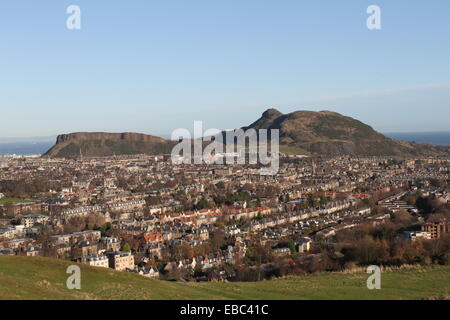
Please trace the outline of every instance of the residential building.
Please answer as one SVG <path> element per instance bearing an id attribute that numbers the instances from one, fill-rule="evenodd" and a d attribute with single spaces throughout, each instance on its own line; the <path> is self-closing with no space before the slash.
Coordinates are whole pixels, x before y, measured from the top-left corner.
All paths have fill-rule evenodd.
<path id="1" fill-rule="evenodd" d="M 448 221 L 442 221 L 440 222 L 426 223 L 422 225 L 421 229 L 424 231 L 428 232 L 431 234 L 431 238 L 434 239 L 442 237 L 444 234 L 449 232 L 449 226 L 447 222 Z"/>
<path id="2" fill-rule="evenodd" d="M 106 253 L 107 256 L 109 260 L 109 267 L 119 271 L 132 270 L 133 270 L 135 266 L 134 261 L 134 256 L 129 252 L 124 252 L 119 251 L 115 252 L 110 252 Z"/>

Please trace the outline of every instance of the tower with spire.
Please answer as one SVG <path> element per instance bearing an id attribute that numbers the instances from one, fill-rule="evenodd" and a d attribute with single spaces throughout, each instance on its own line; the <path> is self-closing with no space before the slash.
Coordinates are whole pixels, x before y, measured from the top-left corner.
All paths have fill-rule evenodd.
<path id="1" fill-rule="evenodd" d="M 312 171 L 312 175 L 315 176 L 316 174 L 317 166 L 316 161 L 313 157 L 311 161 Z"/>

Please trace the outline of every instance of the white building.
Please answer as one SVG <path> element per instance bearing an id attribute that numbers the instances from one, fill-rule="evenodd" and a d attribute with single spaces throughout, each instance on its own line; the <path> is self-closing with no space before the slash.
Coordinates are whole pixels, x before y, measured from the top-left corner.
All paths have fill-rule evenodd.
<path id="1" fill-rule="evenodd" d="M 91 266 L 98 267 L 108 268 L 109 266 L 109 260 L 107 256 L 103 255 L 90 255 L 86 257 L 86 261 L 85 263 Z"/>
<path id="2" fill-rule="evenodd" d="M 402 234 L 402 238 L 406 240 L 414 241 L 418 239 L 430 240 L 432 237 L 431 233 L 426 231 L 406 231 Z"/>
<path id="3" fill-rule="evenodd" d="M 302 253 L 307 252 L 310 250 L 312 242 L 311 238 L 307 237 L 305 237 L 299 241 L 298 246 L 298 252 Z"/>
<path id="4" fill-rule="evenodd" d="M 7 239 L 12 239 L 22 237 L 26 235 L 27 231 L 24 225 L 15 225 L 17 226 L 13 226 L 5 228 L 1 228 L 0 231 L 0 238 Z"/>
<path id="5" fill-rule="evenodd" d="M 48 216 L 40 215 L 28 215 L 21 218 L 21 222 L 26 228 L 32 227 L 37 224 L 44 224 L 48 222 L 49 218 Z"/>

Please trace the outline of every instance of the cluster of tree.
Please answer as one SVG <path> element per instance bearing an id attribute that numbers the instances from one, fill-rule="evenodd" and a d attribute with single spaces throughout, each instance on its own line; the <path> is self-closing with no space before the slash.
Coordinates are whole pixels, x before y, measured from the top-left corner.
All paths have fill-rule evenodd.
<path id="1" fill-rule="evenodd" d="M 258 198 L 262 198 L 273 197 L 279 195 L 281 191 L 280 187 L 279 187 L 275 185 L 265 185 L 263 186 L 258 186 L 258 187 L 255 192 L 255 196 Z"/>
<path id="2" fill-rule="evenodd" d="M 61 191 L 62 187 L 60 182 L 52 181 L 42 178 L 35 179 L 27 180 L 23 179 L 19 180 L 4 180 L 0 181 L 0 192 L 5 194 L 7 197 L 16 198 L 29 198 L 34 196 L 39 193 L 43 193 L 47 192 L 51 190 Z"/>
<path id="3" fill-rule="evenodd" d="M 394 240 L 385 240 L 375 239 L 369 235 L 349 245 L 345 246 L 342 250 L 344 254 L 346 262 L 353 262 L 359 265 L 367 265 L 372 264 L 392 266 L 400 266 L 404 264 L 450 264 L 450 240 L 449 236 L 438 239 L 426 240 L 406 241 L 398 239 Z"/>
<path id="4" fill-rule="evenodd" d="M 324 195 L 316 193 L 311 193 L 307 195 L 305 205 L 306 203 L 307 208 L 322 206 L 326 205 L 328 202 L 327 198 Z"/>
<path id="5" fill-rule="evenodd" d="M 436 188 L 444 189 L 444 188 L 448 187 L 448 182 L 447 180 L 439 179 L 430 179 L 430 185 Z"/>
<path id="6" fill-rule="evenodd" d="M 217 194 L 213 196 L 213 198 L 215 205 L 219 207 L 223 205 L 227 205 L 228 206 L 232 205 L 236 202 L 245 202 L 249 203 L 252 201 L 252 197 L 248 191 L 240 190 L 236 192 L 229 192 L 225 194 L 217 193 Z"/>
<path id="7" fill-rule="evenodd" d="M 192 210 L 198 210 L 209 209 L 214 207 L 214 204 L 206 199 L 203 195 L 192 207 Z"/>
<path id="8" fill-rule="evenodd" d="M 149 196 L 145 199 L 147 206 L 153 206 L 162 204 L 162 198 L 160 196 L 154 195 L 156 196 Z"/>
<path id="9" fill-rule="evenodd" d="M 450 205 L 444 201 L 440 200 L 435 195 L 431 195 L 426 197 L 420 196 L 417 197 L 415 204 L 420 211 L 427 219 L 432 218 L 450 218 Z"/>
<path id="10" fill-rule="evenodd" d="M 284 276 L 290 274 L 298 275 L 328 271 L 339 271 L 357 266 L 364 266 L 369 265 L 400 266 L 406 264 L 437 264 L 450 265 L 450 233 L 438 239 L 408 241 L 398 236 L 405 230 L 420 230 L 418 219 L 403 211 L 393 214 L 389 222 L 375 226 L 371 223 L 366 223 L 354 228 L 338 232 L 331 243 L 329 241 L 323 242 L 308 255 L 295 253 L 295 247 L 287 257 L 278 257 L 273 255 L 270 246 L 261 244 L 253 240 L 246 253 L 244 263 L 236 266 L 234 272 L 235 276 L 234 280 L 241 281 L 256 281 Z"/>
<path id="11" fill-rule="evenodd" d="M 109 225 L 105 223 L 105 217 L 101 214 L 96 213 L 92 213 L 84 217 L 74 217 L 67 220 L 63 227 L 63 233 L 67 234 L 77 232 L 88 230 L 98 230 L 103 231 L 106 236 L 106 231 L 110 229 L 110 223 Z"/>
<path id="12" fill-rule="evenodd" d="M 94 228 L 92 229 L 96 230 L 101 231 L 101 236 L 104 237 L 109 235 L 109 233 L 108 233 L 111 228 L 111 224 L 112 223 L 108 222 L 100 226 L 94 226 Z"/>
<path id="13" fill-rule="evenodd" d="M 179 244 L 167 245 L 162 250 L 162 255 L 163 257 L 162 262 L 180 261 L 186 259 L 192 259 L 193 257 L 204 256 L 211 253 L 217 252 L 220 250 L 227 248 L 228 245 L 233 243 L 232 239 L 226 237 L 225 232 L 221 229 L 217 229 L 210 232 L 209 241 L 203 243 L 194 247 L 190 245 L 186 244 L 177 245 Z"/>
<path id="14" fill-rule="evenodd" d="M 426 240 L 417 239 L 414 241 L 405 240 L 400 237 L 401 232 L 420 230 L 417 219 L 405 212 L 398 212 L 392 216 L 391 220 L 383 224 L 375 226 L 373 224 L 367 223 L 352 229 L 339 232 L 335 237 L 336 244 L 335 248 L 344 254 L 344 260 L 347 264 L 351 263 L 359 265 L 367 265 L 372 264 L 392 266 L 399 266 L 405 264 L 450 264 L 450 234 L 438 239 Z"/>
<path id="15" fill-rule="evenodd" d="M 304 275 L 310 273 L 323 272 L 340 271 L 346 268 L 346 264 L 342 255 L 331 250 L 325 250 L 323 253 L 308 255 L 297 254 L 284 257 L 266 256 L 259 260 L 259 253 L 256 263 L 252 265 L 246 263 L 242 263 L 231 266 L 223 266 L 222 269 L 225 270 L 228 277 L 227 279 L 231 281 L 241 281 L 250 282 L 258 281 L 291 275 Z M 202 272 L 211 278 L 210 269 Z M 265 263 L 258 263 L 265 260 L 270 262 Z"/>

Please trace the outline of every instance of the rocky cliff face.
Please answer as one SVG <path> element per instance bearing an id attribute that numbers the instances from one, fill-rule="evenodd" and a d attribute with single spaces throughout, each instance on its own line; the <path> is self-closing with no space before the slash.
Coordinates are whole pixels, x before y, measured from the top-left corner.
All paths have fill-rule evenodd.
<path id="1" fill-rule="evenodd" d="M 62 134 L 57 137 L 57 143 L 63 143 L 69 141 L 94 140 L 100 140 L 123 141 L 133 141 L 156 142 L 165 142 L 166 140 L 162 138 L 154 136 L 137 133 L 128 132 L 124 133 L 117 133 L 95 132 L 76 132 L 78 133 Z"/>
<path id="2" fill-rule="evenodd" d="M 56 143 L 44 156 L 55 157 L 66 157 L 68 158 L 82 156 L 88 157 L 101 156 L 107 156 L 129 154 L 157 154 L 170 153 L 173 146 L 174 142 L 158 137 L 144 134 L 127 132 L 125 133 L 113 133 L 97 132 L 93 133 L 85 132 L 79 132 L 75 133 L 58 135 Z"/>

